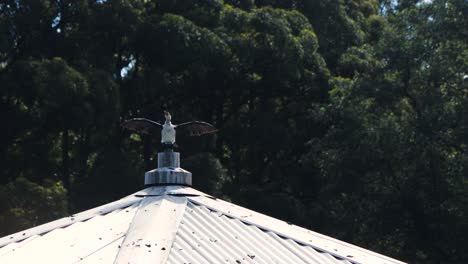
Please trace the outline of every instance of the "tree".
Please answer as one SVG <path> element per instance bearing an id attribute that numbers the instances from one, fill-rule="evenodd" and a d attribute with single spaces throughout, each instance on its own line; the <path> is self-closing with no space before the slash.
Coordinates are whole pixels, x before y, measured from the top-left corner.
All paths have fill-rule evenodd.
<path id="1" fill-rule="evenodd" d="M 463 222 L 467 207 L 462 194 L 458 202 L 452 199 L 460 189 L 465 189 L 466 150 L 464 122 L 458 117 L 464 110 L 466 95 L 463 91 L 462 78 L 466 65 L 466 44 L 460 42 L 460 30 L 449 30 L 467 22 L 459 16 L 464 5 L 459 3 L 435 1 L 431 3 L 409 5 L 392 13 L 377 45 L 349 49 L 340 59 L 341 69 L 354 69 L 355 73 L 346 78 L 335 77 L 332 83 L 330 111 L 336 121 L 323 138 L 313 141 L 313 151 L 307 156 L 330 185 L 320 203 L 329 205 L 341 213 L 322 211 L 326 216 L 348 224 L 347 232 L 341 235 L 354 238 L 358 243 L 370 244 L 370 240 L 380 241 L 372 246 L 378 251 L 387 249 L 416 263 L 437 263 L 441 261 L 463 261 L 467 257 L 458 245 L 464 241 L 463 236 L 456 235 L 445 223 L 449 221 L 460 230 L 467 230 L 464 225 L 454 224 Z M 330 200 L 330 192 L 342 194 Z"/>
<path id="2" fill-rule="evenodd" d="M 143 1 L 22 1 L 3 1 L 0 6 L 0 117 L 8 126 L 0 131 L 0 189 L 22 202 L 15 190 L 26 189 L 26 198 L 35 197 L 42 202 L 52 196 L 65 200 L 47 205 L 54 215 L 42 215 L 31 223 L 28 212 L 41 213 L 23 202 L 0 204 L 0 221 L 15 220 L 7 232 L 116 199 L 140 188 L 144 171 L 154 167 L 159 140 L 122 131 L 119 124 L 122 119 L 139 116 L 159 120 L 163 109 L 172 111 L 174 120 L 181 122 L 196 119 L 212 122 L 220 131 L 214 136 L 197 139 L 178 138 L 185 168 L 192 170 L 197 188 L 271 215 L 412 263 L 466 262 L 467 256 L 463 249 L 467 232 L 467 127 L 466 86 L 462 83 L 467 71 L 466 3 L 462 1 L 409 1 L 339 0 L 179 1 L 165 0 Z"/>

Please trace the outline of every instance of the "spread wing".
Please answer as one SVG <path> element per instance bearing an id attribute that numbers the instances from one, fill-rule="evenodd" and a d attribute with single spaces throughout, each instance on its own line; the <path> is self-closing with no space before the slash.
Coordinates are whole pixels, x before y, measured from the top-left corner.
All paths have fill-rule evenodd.
<path id="1" fill-rule="evenodd" d="M 208 123 L 200 121 L 190 121 L 192 122 L 188 122 L 180 124 L 176 126 L 177 130 L 187 134 L 190 136 L 198 136 L 206 134 L 214 133 L 218 131 L 214 126 Z"/>
<path id="2" fill-rule="evenodd" d="M 127 120 L 126 120 L 120 125 L 126 129 L 140 133 L 148 134 L 152 134 L 159 133 L 162 125 L 161 124 L 151 120 L 144 118 L 135 118 Z"/>

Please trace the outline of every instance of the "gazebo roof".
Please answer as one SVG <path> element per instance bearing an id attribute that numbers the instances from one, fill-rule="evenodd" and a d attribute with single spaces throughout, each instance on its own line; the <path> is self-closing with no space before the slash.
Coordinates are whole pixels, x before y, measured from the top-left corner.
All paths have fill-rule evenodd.
<path id="1" fill-rule="evenodd" d="M 213 197 L 189 187 L 173 185 L 151 187 L 108 204 L 74 215 L 4 237 L 0 239 L 0 263 L 28 263 L 32 261 L 36 263 L 217 263 L 369 263 L 377 264 L 404 263 L 385 256 L 267 216 Z"/>

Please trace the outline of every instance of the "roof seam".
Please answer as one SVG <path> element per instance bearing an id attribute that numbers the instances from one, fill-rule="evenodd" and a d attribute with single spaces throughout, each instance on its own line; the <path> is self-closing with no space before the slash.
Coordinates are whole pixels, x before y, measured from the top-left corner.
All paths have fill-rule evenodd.
<path id="1" fill-rule="evenodd" d="M 87 258 L 98 252 L 104 248 L 115 242 L 125 236 L 125 234 L 124 234 L 109 242 L 110 243 L 105 244 L 96 250 L 93 251 L 85 256 L 81 257 L 80 258 L 80 259 L 73 263 L 78 263 L 85 260 Z"/>
<path id="2" fill-rule="evenodd" d="M 8 244 L 1 248 L 0 249 L 3 249 L 12 244 L 16 243 L 17 245 L 2 253 L 0 251 L 0 257 L 1 257 L 5 256 L 14 251 L 19 249 L 28 243 L 39 237 L 39 235 L 32 235 L 34 236 L 30 236 L 30 237 L 20 241 Z"/>

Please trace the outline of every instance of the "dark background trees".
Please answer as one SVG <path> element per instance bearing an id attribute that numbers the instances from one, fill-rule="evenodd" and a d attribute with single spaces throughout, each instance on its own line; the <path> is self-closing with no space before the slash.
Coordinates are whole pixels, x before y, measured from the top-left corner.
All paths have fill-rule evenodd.
<path id="1" fill-rule="evenodd" d="M 122 119 L 138 116 L 161 120 L 163 109 L 170 110 L 178 122 L 196 119 L 209 121 L 221 130 L 217 135 L 193 140 L 179 138 L 184 167 L 193 172 L 195 187 L 267 214 L 412 263 L 463 263 L 468 261 L 468 166 L 467 145 L 468 83 L 462 81 L 468 70 L 468 3 L 464 1 L 293 0 L 289 1 L 219 0 L 90 1 L 78 0 L 5 0 L 0 3 L 0 117 L 4 124 L 0 132 L 0 231 L 3 235 L 116 199 L 141 188 L 144 171 L 154 167 L 157 147 L 151 139 L 122 131 L 119 125 Z"/>

